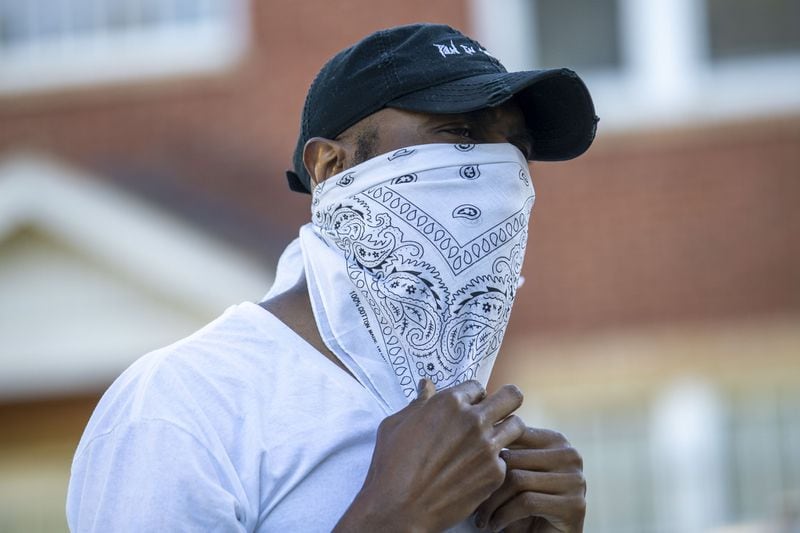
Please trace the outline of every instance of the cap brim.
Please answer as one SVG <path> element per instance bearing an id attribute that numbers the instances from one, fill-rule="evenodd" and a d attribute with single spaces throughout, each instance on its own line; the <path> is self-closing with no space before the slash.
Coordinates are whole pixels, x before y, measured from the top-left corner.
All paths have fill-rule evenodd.
<path id="1" fill-rule="evenodd" d="M 388 107 L 431 113 L 464 113 L 488 107 L 495 107 L 514 97 L 522 109 L 528 127 L 533 138 L 533 160 L 550 161 L 568 160 L 579 156 L 589 148 L 595 136 L 597 119 L 590 93 L 578 75 L 569 69 L 546 70 L 483 74 L 452 81 L 407 94 L 388 103 Z"/>

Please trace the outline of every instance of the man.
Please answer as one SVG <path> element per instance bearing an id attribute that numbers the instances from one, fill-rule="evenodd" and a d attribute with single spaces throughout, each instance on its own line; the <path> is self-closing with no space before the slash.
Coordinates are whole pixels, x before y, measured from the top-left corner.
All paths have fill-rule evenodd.
<path id="1" fill-rule="evenodd" d="M 239 304 L 191 337 L 141 358 L 112 385 L 96 408 L 75 455 L 67 503 L 69 526 L 76 531 L 437 531 L 447 530 L 582 531 L 585 504 L 581 457 L 556 431 L 528 428 L 514 413 L 523 401 L 520 391 L 510 384 L 489 395 L 483 389 L 501 342 L 519 281 L 533 194 L 527 160 L 563 160 L 581 155 L 593 141 L 596 119 L 589 94 L 577 75 L 567 70 L 509 73 L 476 42 L 447 26 L 423 24 L 378 31 L 334 57 L 321 71 L 308 92 L 289 187 L 312 194 L 312 220 L 281 256 L 274 286 L 261 304 Z"/>

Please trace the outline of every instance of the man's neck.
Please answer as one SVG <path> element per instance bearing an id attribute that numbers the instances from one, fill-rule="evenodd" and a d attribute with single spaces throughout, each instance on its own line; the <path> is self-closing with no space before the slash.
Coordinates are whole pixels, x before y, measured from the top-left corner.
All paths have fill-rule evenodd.
<path id="1" fill-rule="evenodd" d="M 353 377 L 351 373 L 338 358 L 330 350 L 325 344 L 320 335 L 313 313 L 306 282 L 303 276 L 299 282 L 288 290 L 258 304 L 272 314 L 317 350 L 339 367 Z"/>

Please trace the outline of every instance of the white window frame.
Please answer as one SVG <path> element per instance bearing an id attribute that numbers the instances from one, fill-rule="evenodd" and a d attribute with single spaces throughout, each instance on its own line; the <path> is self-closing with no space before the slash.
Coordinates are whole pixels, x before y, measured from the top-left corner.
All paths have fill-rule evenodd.
<path id="1" fill-rule="evenodd" d="M 620 0 L 620 35 L 622 66 L 619 70 L 578 72 L 592 91 L 603 130 L 636 129 L 738 119 L 800 111 L 800 54 L 779 54 L 741 59 L 710 61 L 703 0 Z M 534 30 L 535 0 L 471 0 L 471 19 L 476 38 L 511 70 L 536 69 L 535 39 L 529 33 Z"/>
<path id="2" fill-rule="evenodd" d="M 247 0 L 228 0 L 231 6 L 230 15 L 225 17 L 200 19 L 191 23 L 168 23 L 148 28 L 109 30 L 83 35 L 73 35 L 57 40 L 33 41 L 22 46 L 0 48 L 0 95 L 80 87 L 102 84 L 125 82 L 219 72 L 236 63 L 244 53 L 249 39 L 249 6 Z"/>

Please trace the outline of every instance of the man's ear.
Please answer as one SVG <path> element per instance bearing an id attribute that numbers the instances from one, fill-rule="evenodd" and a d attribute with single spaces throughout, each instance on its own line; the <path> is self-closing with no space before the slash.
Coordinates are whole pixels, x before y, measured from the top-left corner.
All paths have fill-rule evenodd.
<path id="1" fill-rule="evenodd" d="M 344 170 L 347 152 L 344 146 L 341 142 L 320 137 L 313 137 L 306 142 L 303 153 L 303 162 L 308 173 L 311 178 L 311 184 L 312 188 L 323 181 L 336 174 Z"/>

